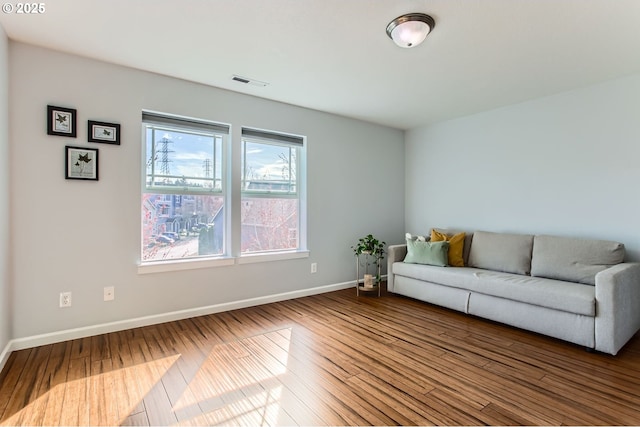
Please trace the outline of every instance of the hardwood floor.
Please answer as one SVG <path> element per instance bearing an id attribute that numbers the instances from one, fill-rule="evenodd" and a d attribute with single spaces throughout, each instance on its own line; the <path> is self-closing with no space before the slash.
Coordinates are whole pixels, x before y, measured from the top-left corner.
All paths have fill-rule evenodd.
<path id="1" fill-rule="evenodd" d="M 356 297 L 353 289 L 44 346 L 12 353 L 0 377 L 0 422 L 4 425 L 193 425 L 216 424 L 247 425 L 515 425 L 640 425 L 640 336 L 636 336 L 616 357 L 586 351 L 577 346 L 397 296 Z"/>

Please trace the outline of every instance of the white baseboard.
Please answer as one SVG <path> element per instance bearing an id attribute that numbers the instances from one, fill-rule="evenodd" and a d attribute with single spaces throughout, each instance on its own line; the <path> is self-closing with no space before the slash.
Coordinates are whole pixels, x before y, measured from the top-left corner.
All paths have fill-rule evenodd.
<path id="1" fill-rule="evenodd" d="M 12 349 L 11 347 L 12 343 L 10 340 L 0 354 L 0 372 L 3 370 L 6 363 L 11 353 Z"/>
<path id="2" fill-rule="evenodd" d="M 283 293 L 219 304 L 130 319 L 84 327 L 71 329 L 11 340 L 0 355 L 0 370 L 2 369 L 12 351 L 18 350 L 97 335 L 172 321 L 254 306 L 340 290 L 355 286 L 355 281 L 342 283 Z"/>

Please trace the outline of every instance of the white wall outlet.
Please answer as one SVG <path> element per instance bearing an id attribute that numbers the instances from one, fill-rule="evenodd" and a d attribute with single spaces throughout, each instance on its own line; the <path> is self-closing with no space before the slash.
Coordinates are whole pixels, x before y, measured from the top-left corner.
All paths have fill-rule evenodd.
<path id="1" fill-rule="evenodd" d="M 311 273 L 313 274 L 317 273 L 317 263 L 313 262 L 315 263 L 311 263 Z"/>
<path id="2" fill-rule="evenodd" d="M 115 291 L 113 286 L 108 286 L 110 287 L 104 287 L 104 301 L 110 301 L 114 300 L 115 296 Z"/>
<path id="3" fill-rule="evenodd" d="M 59 307 L 62 308 L 71 307 L 72 303 L 72 293 L 70 292 L 63 292 L 61 293 L 60 294 L 59 303 Z"/>

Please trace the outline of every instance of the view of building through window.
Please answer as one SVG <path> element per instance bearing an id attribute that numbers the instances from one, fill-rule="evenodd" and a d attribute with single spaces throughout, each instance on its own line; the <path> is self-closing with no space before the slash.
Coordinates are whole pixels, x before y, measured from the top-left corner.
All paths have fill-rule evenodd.
<path id="1" fill-rule="evenodd" d="M 203 256 L 220 255 L 224 253 L 224 198 L 219 196 L 204 196 L 144 193 L 142 207 L 143 261 L 152 261 L 187 258 Z"/>
<path id="2" fill-rule="evenodd" d="M 242 221 L 242 252 L 258 252 L 280 250 L 290 250 L 298 248 L 298 199 L 258 198 L 243 197 L 241 217 Z"/>

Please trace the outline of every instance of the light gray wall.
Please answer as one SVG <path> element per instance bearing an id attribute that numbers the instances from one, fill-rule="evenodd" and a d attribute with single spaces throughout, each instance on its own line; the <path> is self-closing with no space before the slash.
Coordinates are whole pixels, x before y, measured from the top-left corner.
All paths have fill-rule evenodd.
<path id="1" fill-rule="evenodd" d="M 404 232 L 403 155 L 404 135 L 402 131 L 144 72 L 11 42 L 10 51 L 12 128 L 11 132 L 12 190 L 11 210 L 16 238 L 12 247 L 15 291 L 14 334 L 16 338 L 199 307 L 355 280 L 355 266 L 350 246 L 369 231 L 388 241 Z M 308 245 L 311 253 L 308 259 L 141 275 L 137 273 L 140 240 L 141 112 L 142 108 L 230 123 L 236 133 L 242 125 L 308 136 Z M 64 145 L 87 146 L 87 119 L 121 123 L 123 145 L 90 144 L 100 149 L 100 182 L 68 181 L 64 179 Z M 48 104 L 78 109 L 78 139 L 46 135 L 45 111 Z M 73 291 L 73 308 L 57 308 L 60 291 Z M 115 286 L 116 300 L 108 304 L 102 301 L 104 286 Z M 310 262 L 318 262 L 318 274 L 310 275 Z"/>
<path id="2" fill-rule="evenodd" d="M 430 227 L 454 227 L 476 230 L 553 234 L 615 240 L 625 243 L 629 260 L 640 260 L 640 200 L 638 186 L 640 178 L 640 74 L 569 92 L 408 131 L 405 142 L 406 176 L 406 231 L 417 233 L 427 233 Z"/>
<path id="3" fill-rule="evenodd" d="M 10 195 L 9 182 L 9 105 L 9 71 L 8 60 L 9 42 L 2 26 L 0 24 L 0 201 L 0 247 L 0 352 L 3 351 L 11 338 L 11 309 L 10 300 L 11 296 L 9 258 L 10 260 L 10 243 L 9 226 L 10 222 L 9 211 L 9 199 Z"/>

